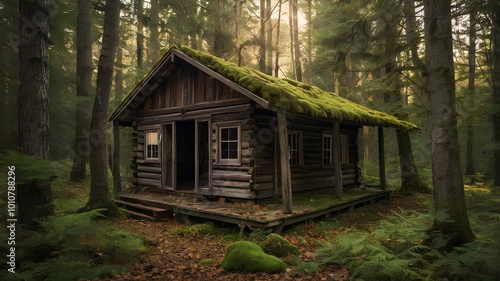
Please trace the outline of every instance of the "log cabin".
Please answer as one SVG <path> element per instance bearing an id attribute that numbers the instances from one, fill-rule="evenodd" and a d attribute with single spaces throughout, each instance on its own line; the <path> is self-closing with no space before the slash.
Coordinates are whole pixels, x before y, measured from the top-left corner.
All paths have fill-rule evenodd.
<path id="1" fill-rule="evenodd" d="M 359 129 L 363 126 L 379 127 L 380 141 L 384 126 L 413 131 L 417 126 L 388 114 L 367 108 L 314 86 L 288 79 L 272 77 L 251 68 L 239 66 L 206 53 L 185 47 L 171 47 L 110 115 L 109 120 L 113 126 L 114 145 L 113 152 L 113 169 L 115 192 L 120 191 L 119 162 L 119 126 L 133 126 L 133 185 L 171 191 L 188 192 L 211 197 L 222 197 L 252 200 L 280 195 L 284 198 L 285 211 L 291 212 L 291 193 L 297 191 L 320 188 L 332 187 L 338 197 L 342 197 L 342 187 L 358 185 L 360 178 L 357 139 Z M 382 158 L 380 172 L 383 179 L 385 171 Z"/>

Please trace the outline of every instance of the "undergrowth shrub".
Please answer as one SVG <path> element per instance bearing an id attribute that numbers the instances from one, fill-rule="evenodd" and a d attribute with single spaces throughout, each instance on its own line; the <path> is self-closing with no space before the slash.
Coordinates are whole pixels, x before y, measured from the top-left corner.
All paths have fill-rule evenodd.
<path id="1" fill-rule="evenodd" d="M 101 219 L 103 209 L 97 209 L 89 212 L 59 216 L 48 217 L 40 222 L 42 230 L 37 232 L 23 229 L 18 231 L 16 250 L 17 261 L 16 274 L 9 274 L 0 277 L 1 280 L 77 280 L 81 278 L 95 278 L 101 276 L 126 272 L 127 266 L 137 260 L 138 254 L 145 251 L 143 240 L 140 236 L 118 228 L 110 221 Z M 5 264 L 6 260 L 2 256 L 0 263 Z M 3 253 L 7 249 L 0 249 Z M 2 274 L 8 271 L 2 270 Z"/>
<path id="2" fill-rule="evenodd" d="M 330 241 L 324 242 L 318 251 L 318 264 L 337 263 L 349 269 L 352 279 L 375 280 L 500 280 L 500 269 L 497 264 L 500 259 L 500 243 L 498 239 L 500 235 L 500 195 L 471 192 L 467 192 L 467 201 L 469 208 L 469 220 L 478 239 L 470 243 L 454 248 L 450 251 L 442 252 L 421 244 L 433 219 L 433 214 L 424 214 L 409 210 L 396 212 L 391 216 L 381 221 L 369 232 L 351 228 L 347 230 Z"/>

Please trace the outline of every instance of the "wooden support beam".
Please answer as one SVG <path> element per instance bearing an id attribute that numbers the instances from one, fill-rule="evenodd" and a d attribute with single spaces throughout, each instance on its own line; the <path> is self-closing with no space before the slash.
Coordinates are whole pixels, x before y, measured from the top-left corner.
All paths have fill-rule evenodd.
<path id="1" fill-rule="evenodd" d="M 113 187 L 113 188 L 115 196 L 121 192 L 121 187 L 120 164 L 120 134 L 118 118 L 113 121 L 112 127 L 113 131 L 113 142 L 112 165 Z"/>
<path id="2" fill-rule="evenodd" d="M 333 124 L 332 144 L 333 152 L 333 164 L 335 180 L 335 194 L 338 199 L 341 199 L 343 195 L 342 173 L 341 162 L 341 152 L 340 129 L 340 125 L 338 121 L 334 121 Z"/>
<path id="3" fill-rule="evenodd" d="M 383 127 L 378 127 L 378 140 L 379 160 L 379 170 L 380 186 L 382 190 L 386 190 L 387 186 L 386 179 L 385 157 L 384 140 L 384 136 Z"/>
<path id="4" fill-rule="evenodd" d="M 280 174 L 281 184 L 284 212 L 284 213 L 288 214 L 292 213 L 292 199 L 291 176 L 291 172 L 289 158 L 289 153 L 288 136 L 286 118 L 285 112 L 279 109 L 277 113 L 278 119 L 278 134 L 280 153 L 280 167 L 281 165 Z"/>

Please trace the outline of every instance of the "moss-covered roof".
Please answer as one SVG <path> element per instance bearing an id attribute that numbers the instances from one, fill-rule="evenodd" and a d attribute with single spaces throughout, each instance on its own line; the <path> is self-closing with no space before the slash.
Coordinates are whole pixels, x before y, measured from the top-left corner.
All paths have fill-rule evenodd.
<path id="1" fill-rule="evenodd" d="M 400 120 L 389 114 L 374 110 L 350 101 L 333 93 L 321 90 L 320 88 L 290 79 L 279 78 L 265 74 L 249 67 L 238 67 L 237 65 L 201 51 L 196 51 L 187 47 L 180 47 L 180 51 L 216 72 L 236 83 L 267 101 L 274 106 L 298 114 L 302 114 L 314 117 L 320 117 L 332 119 L 340 122 L 345 121 L 353 122 L 368 125 L 388 127 L 394 127 L 404 129 L 414 129 L 418 128 L 414 124 Z"/>
<path id="2" fill-rule="evenodd" d="M 270 107 L 280 108 L 292 113 L 314 117 L 331 119 L 341 122 L 351 122 L 366 125 L 398 128 L 408 130 L 418 129 L 414 124 L 400 120 L 389 114 L 374 110 L 350 101 L 335 94 L 304 83 L 288 79 L 274 77 L 248 67 L 239 67 L 235 64 L 201 51 L 196 51 L 187 47 L 175 47 L 171 48 L 182 53 L 247 90 L 256 96 L 268 102 Z M 123 100 L 111 116 L 110 120 L 116 118 L 122 107 L 126 105 L 138 90 L 137 85 L 132 92 Z M 138 86 L 151 76 L 151 72 L 138 84 Z M 153 69 L 165 60 L 169 51 Z"/>

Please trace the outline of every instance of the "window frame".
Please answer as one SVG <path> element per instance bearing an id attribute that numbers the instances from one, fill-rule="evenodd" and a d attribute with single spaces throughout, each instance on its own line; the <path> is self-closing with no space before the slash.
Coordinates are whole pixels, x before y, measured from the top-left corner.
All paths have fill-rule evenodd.
<path id="1" fill-rule="evenodd" d="M 146 161 L 159 162 L 160 158 L 160 134 L 159 130 L 149 130 L 144 132 L 144 160 Z M 151 133 L 156 133 L 157 138 L 156 139 L 156 143 L 151 143 L 153 144 L 148 143 L 148 134 L 150 134 Z M 150 157 L 149 151 L 150 145 L 152 146 L 156 146 L 156 157 Z M 151 156 L 153 156 L 155 151 L 151 149 Z"/>
<path id="2" fill-rule="evenodd" d="M 217 164 L 222 165 L 236 165 L 241 166 L 241 124 L 239 123 L 225 123 L 216 125 L 217 129 Z M 233 143 L 237 143 L 237 158 L 222 158 L 222 142 Z M 230 129 L 235 127 L 237 130 L 237 140 L 222 140 L 222 130 L 226 129 Z"/>
<path id="3" fill-rule="evenodd" d="M 329 167 L 333 166 L 333 156 L 334 158 L 333 151 L 333 134 L 330 132 L 323 132 L 321 136 L 321 143 L 322 147 L 321 150 L 321 159 L 322 167 Z M 330 147 L 329 148 L 329 163 L 325 163 L 325 138 L 329 138 L 329 143 Z"/>
<path id="4" fill-rule="evenodd" d="M 303 155 L 303 132 L 301 131 L 290 130 L 289 132 L 288 130 L 288 146 L 289 155 L 290 167 L 302 167 L 304 166 Z M 297 147 L 293 148 L 291 143 L 290 141 L 293 135 L 296 135 L 297 142 L 296 143 Z M 292 160 L 293 160 L 294 151 L 296 151 L 297 159 L 297 163 L 294 164 Z"/>

